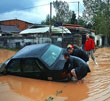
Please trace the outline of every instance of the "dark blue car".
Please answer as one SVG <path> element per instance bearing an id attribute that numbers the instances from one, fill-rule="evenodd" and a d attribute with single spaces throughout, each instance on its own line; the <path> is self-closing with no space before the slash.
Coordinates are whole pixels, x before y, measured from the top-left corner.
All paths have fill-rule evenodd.
<path id="1" fill-rule="evenodd" d="M 23 76 L 25 77 L 36 78 L 48 80 L 53 80 L 57 81 L 68 80 L 67 74 L 64 72 L 64 68 L 65 60 L 63 56 L 64 50 L 64 49 L 57 46 L 49 43 L 44 43 L 46 44 L 42 44 L 30 45 L 25 47 L 18 52 L 12 57 L 5 62 L 1 67 L 0 69 L 1 73 L 11 75 Z"/>

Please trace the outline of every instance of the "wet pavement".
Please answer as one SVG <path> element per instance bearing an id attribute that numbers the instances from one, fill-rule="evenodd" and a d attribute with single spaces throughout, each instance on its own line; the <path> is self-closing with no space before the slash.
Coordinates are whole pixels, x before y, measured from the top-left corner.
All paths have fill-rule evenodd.
<path id="1" fill-rule="evenodd" d="M 54 99 L 48 101 L 110 101 L 110 61 L 110 48 L 103 48 L 101 49 L 97 49 L 97 51 L 95 53 L 96 58 L 98 63 L 98 65 L 94 65 L 94 63 L 90 58 L 90 60 L 89 64 L 92 72 L 85 78 L 83 83 L 80 82 L 80 83 L 66 82 L 54 82 L 41 80 L 35 79 L 26 78 L 14 76 L 0 76 L 0 101 L 44 101 L 50 97 Z M 0 55 L 1 59 L 0 61 L 1 63 L 14 54 L 16 53 L 11 51 L 6 51 L 0 50 Z"/>

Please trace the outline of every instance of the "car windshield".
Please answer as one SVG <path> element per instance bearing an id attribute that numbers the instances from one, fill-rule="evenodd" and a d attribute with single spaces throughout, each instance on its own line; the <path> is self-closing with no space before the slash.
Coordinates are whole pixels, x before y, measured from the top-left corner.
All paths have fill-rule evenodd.
<path id="1" fill-rule="evenodd" d="M 42 56 L 43 57 L 41 57 L 46 64 L 48 64 L 48 66 L 51 66 L 56 60 L 60 54 L 62 49 L 59 47 L 54 45 L 50 45 L 50 46 L 47 50 Z"/>

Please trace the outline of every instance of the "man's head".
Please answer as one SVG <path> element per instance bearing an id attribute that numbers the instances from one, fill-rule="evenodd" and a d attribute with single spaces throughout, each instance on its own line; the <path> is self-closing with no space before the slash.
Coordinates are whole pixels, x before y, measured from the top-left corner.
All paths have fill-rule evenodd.
<path id="1" fill-rule="evenodd" d="M 87 34 L 86 37 L 86 39 L 89 39 L 89 34 Z"/>
<path id="2" fill-rule="evenodd" d="M 73 54 L 72 53 L 74 49 L 74 46 L 70 44 L 67 46 L 67 50 L 69 54 Z"/>
<path id="3" fill-rule="evenodd" d="M 68 43 L 67 48 L 69 47 L 74 48 L 74 46 L 70 44 L 69 45 Z"/>
<path id="4" fill-rule="evenodd" d="M 68 52 L 67 52 L 65 54 L 64 52 L 64 57 L 67 61 L 68 60 L 70 56 Z"/>
<path id="5" fill-rule="evenodd" d="M 68 53 L 71 54 L 73 53 L 74 48 L 68 47 L 67 50 Z"/>

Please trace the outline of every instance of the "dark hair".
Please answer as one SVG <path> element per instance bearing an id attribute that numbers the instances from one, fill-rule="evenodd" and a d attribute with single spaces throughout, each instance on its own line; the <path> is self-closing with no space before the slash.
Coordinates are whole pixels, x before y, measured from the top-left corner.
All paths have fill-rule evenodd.
<path id="1" fill-rule="evenodd" d="M 73 44 L 74 48 L 75 49 L 79 49 L 79 46 L 75 44 Z"/>
<path id="2" fill-rule="evenodd" d="M 67 51 L 72 49 L 73 48 L 69 47 L 68 46 Z"/>
<path id="3" fill-rule="evenodd" d="M 64 56 L 70 56 L 70 55 L 67 51 L 66 53 L 65 51 Z"/>

